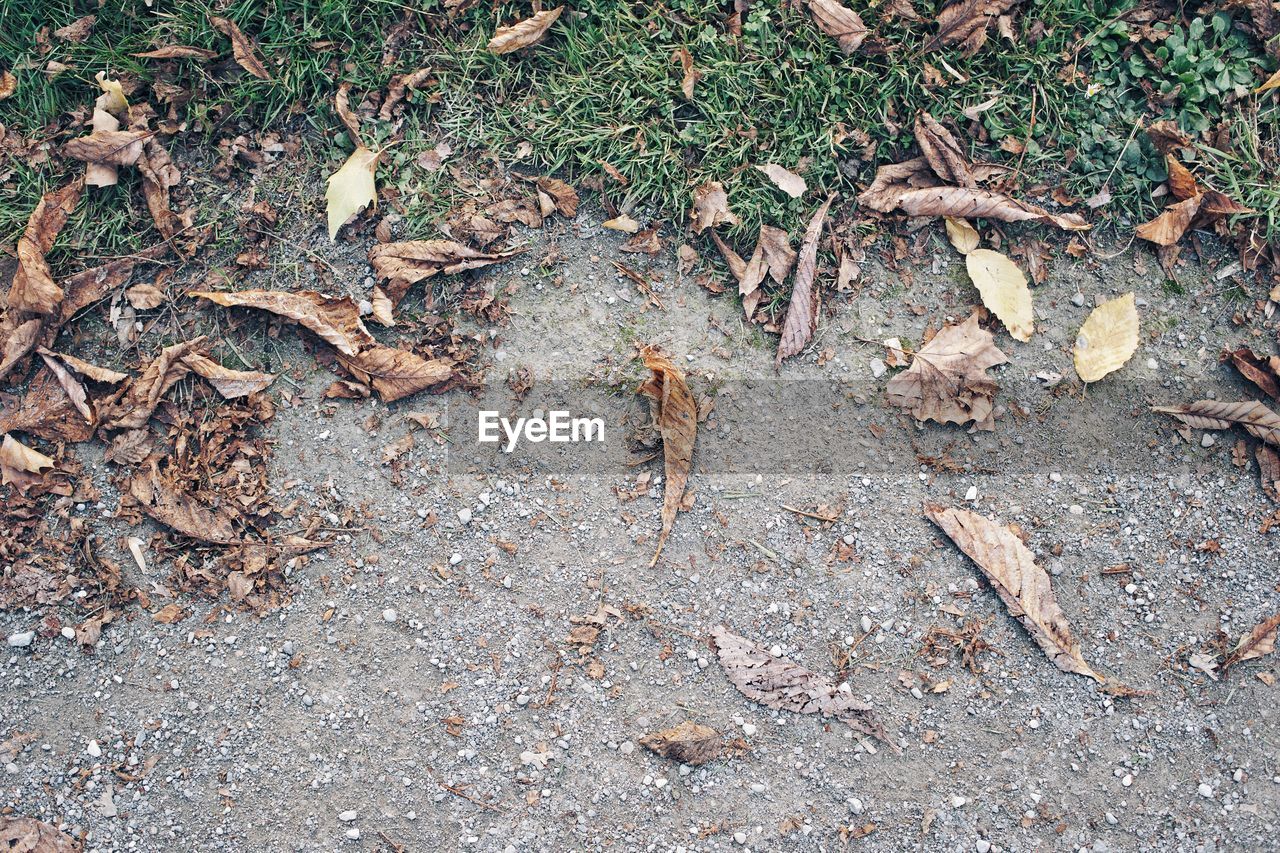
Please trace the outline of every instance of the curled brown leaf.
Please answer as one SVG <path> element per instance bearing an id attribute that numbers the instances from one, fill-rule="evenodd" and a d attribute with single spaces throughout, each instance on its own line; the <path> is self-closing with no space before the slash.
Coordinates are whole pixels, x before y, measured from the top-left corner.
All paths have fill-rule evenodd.
<path id="1" fill-rule="evenodd" d="M 644 364 L 651 372 L 651 376 L 638 387 L 638 393 L 648 398 L 653 420 L 663 440 L 664 468 L 664 495 L 662 511 L 662 526 L 657 547 L 649 565 L 656 564 L 682 503 L 691 469 L 692 458 L 697 432 L 697 407 L 683 374 L 675 364 L 655 346 L 645 346 L 640 354 Z"/>

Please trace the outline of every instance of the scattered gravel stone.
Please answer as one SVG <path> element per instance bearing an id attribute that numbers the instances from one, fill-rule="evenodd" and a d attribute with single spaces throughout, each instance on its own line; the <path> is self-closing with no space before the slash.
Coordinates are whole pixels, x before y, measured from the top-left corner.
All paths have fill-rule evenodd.
<path id="1" fill-rule="evenodd" d="M 9 646 L 14 647 L 28 647 L 33 643 L 35 635 L 35 631 L 26 631 L 17 633 L 10 634 L 7 641 Z"/>

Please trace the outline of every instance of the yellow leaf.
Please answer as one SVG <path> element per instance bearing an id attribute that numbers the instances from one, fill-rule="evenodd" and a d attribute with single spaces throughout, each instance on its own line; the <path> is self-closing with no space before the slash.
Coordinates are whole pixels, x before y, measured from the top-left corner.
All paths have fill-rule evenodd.
<path id="1" fill-rule="evenodd" d="M 630 234 L 634 234 L 640 230 L 640 224 L 628 216 L 624 214 L 601 223 L 601 227 Z"/>
<path id="2" fill-rule="evenodd" d="M 1002 322 L 1013 338 L 1022 341 L 1029 341 L 1034 330 L 1032 299 L 1025 275 L 1008 257 L 991 249 L 974 249 L 966 253 L 966 263 L 970 276 L 978 290 L 986 307 Z"/>
<path id="3" fill-rule="evenodd" d="M 1278 70 L 1261 86 L 1255 90 L 1255 94 L 1274 89 L 1280 88 L 1280 70 Z"/>
<path id="4" fill-rule="evenodd" d="M 335 240 L 337 232 L 348 220 L 366 206 L 372 204 L 376 207 L 376 191 L 374 177 L 377 165 L 378 154 L 360 145 L 338 171 L 329 178 L 326 196 L 328 207 L 328 228 L 331 240 Z"/>
<path id="5" fill-rule="evenodd" d="M 1096 381 L 1124 365 L 1137 350 L 1139 323 L 1134 294 L 1130 292 L 1107 302 L 1094 309 L 1079 331 L 1074 351 L 1075 369 L 1084 382 Z"/>
<path id="6" fill-rule="evenodd" d="M 967 255 L 979 247 L 979 235 L 976 229 L 965 219 L 949 216 L 944 217 L 947 235 L 953 246 L 962 254 Z"/>

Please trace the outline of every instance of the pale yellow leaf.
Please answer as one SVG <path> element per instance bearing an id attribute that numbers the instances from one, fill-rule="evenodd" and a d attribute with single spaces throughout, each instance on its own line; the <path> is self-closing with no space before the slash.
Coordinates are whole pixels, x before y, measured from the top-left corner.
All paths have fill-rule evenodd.
<path id="1" fill-rule="evenodd" d="M 614 230 L 630 234 L 636 234 L 640 229 L 640 225 L 637 221 L 624 214 L 601 223 L 602 227 L 607 229 Z"/>
<path id="2" fill-rule="evenodd" d="M 947 235 L 953 246 L 962 254 L 966 255 L 978 248 L 980 240 L 978 232 L 967 220 L 955 217 L 948 216 L 944 218 Z"/>
<path id="3" fill-rule="evenodd" d="M 376 205 L 376 191 L 374 177 L 379 155 L 360 145 L 338 171 L 328 178 L 328 188 L 326 193 L 328 216 L 328 228 L 331 241 L 336 239 L 337 231 L 353 216 L 370 204 Z"/>
<path id="4" fill-rule="evenodd" d="M 807 184 L 801 176 L 779 165 L 770 163 L 762 166 L 758 165 L 754 167 L 764 174 L 780 189 L 792 198 L 800 198 L 807 189 Z"/>
<path id="5" fill-rule="evenodd" d="M 1272 74 L 1268 80 L 1262 84 L 1259 88 L 1255 90 L 1255 94 L 1274 89 L 1280 88 L 1280 70 L 1278 70 Z"/>
<path id="6" fill-rule="evenodd" d="M 1078 334 L 1074 350 L 1075 370 L 1084 382 L 1096 381 L 1124 365 L 1137 350 L 1139 323 L 1134 294 L 1130 292 L 1100 305 L 1089 315 Z"/>
<path id="7" fill-rule="evenodd" d="M 1025 275 L 1009 258 L 1002 254 L 989 249 L 972 249 L 966 256 L 966 264 L 969 274 L 980 294 L 984 304 L 1005 326 L 1013 338 L 1024 342 L 1030 340 L 1034 329 L 1032 299 Z"/>

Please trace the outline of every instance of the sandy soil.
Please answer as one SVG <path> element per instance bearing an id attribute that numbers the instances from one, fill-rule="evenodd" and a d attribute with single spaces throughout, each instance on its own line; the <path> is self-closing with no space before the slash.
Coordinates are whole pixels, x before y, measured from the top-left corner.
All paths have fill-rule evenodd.
<path id="1" fill-rule="evenodd" d="M 1000 369 L 1002 414 L 991 434 L 915 423 L 887 407 L 871 365 L 889 336 L 920 342 L 927 324 L 964 317 L 977 298 L 939 229 L 906 277 L 867 258 L 857 294 L 833 297 L 812 350 L 774 374 L 773 338 L 743 324 L 732 299 L 712 296 L 675 272 L 673 252 L 637 261 L 590 210 L 534 236 L 526 259 L 475 275 L 496 293 L 513 289 L 509 327 L 482 329 L 487 386 L 511 408 L 530 412 L 555 395 L 609 404 L 611 445 L 601 457 L 574 446 L 497 458 L 474 447 L 462 394 L 392 404 L 319 399 L 331 377 L 286 333 L 277 345 L 286 363 L 304 371 L 301 405 L 283 408 L 272 427 L 281 498 L 354 509 L 364 528 L 296 570 L 289 604 L 264 618 L 201 600 L 186 621 L 166 627 L 141 614 L 110 626 L 92 655 L 59 637 L 5 650 L 0 737 L 39 732 L 0 772 L 0 804 L 84 834 L 90 850 L 612 850 L 843 849 L 892 850 L 1198 850 L 1275 848 L 1280 817 L 1280 725 L 1270 659 L 1243 665 L 1216 681 L 1184 663 L 1222 627 L 1234 637 L 1277 609 L 1276 543 L 1259 528 L 1272 510 L 1251 467 L 1232 466 L 1231 435 L 1185 444 L 1149 404 L 1252 395 L 1217 359 L 1220 347 L 1250 338 L 1210 270 L 1187 270 L 1184 296 L 1165 292 L 1154 259 L 1131 249 L 1102 264 L 1055 257 L 1037 296 L 1039 334 L 1027 345 L 996 334 L 1011 363 Z M 920 515 L 925 500 L 962 505 L 1026 529 L 1091 663 L 1150 695 L 1115 700 L 1051 666 L 970 563 Z M 640 473 L 662 471 L 622 443 L 646 412 L 629 390 L 640 374 L 634 345 L 654 342 L 678 356 L 696 393 L 717 401 L 699 436 L 692 511 L 681 515 L 660 562 L 650 569 L 662 485 L 624 501 Z M 903 753 L 876 746 L 835 722 L 769 710 L 744 698 L 724 677 L 706 637 L 721 622 L 827 675 L 842 667 L 854 692 L 871 702 Z M 1093 303 L 1130 289 L 1139 294 L 1144 343 L 1124 371 L 1085 391 L 1072 383 L 1070 343 Z M 690 769 L 647 752 L 636 740 L 688 718 L 742 741 L 717 762 Z M 920 653 L 930 627 L 959 628 L 969 619 L 983 620 L 978 670 Z M 382 465 L 382 449 L 411 430 L 406 410 L 444 412 L 449 443 L 415 429 L 415 446 L 393 466 Z M 573 623 L 605 603 L 619 610 L 586 654 L 564 641 Z M 614 259 L 657 273 L 664 310 L 653 307 L 610 266 Z M 363 245 L 325 253 L 355 294 L 368 273 Z M 522 364 L 539 380 L 523 403 L 515 403 L 503 380 Z M 38 613 L 0 612 L 3 635 L 35 627 Z M 126 783 L 112 769 L 142 766 L 157 759 L 146 778 Z M 104 504 L 82 512 L 108 516 L 118 499 L 104 478 Z M 538 263 L 551 242 L 563 259 L 550 269 Z M 1068 377 L 1055 389 L 1034 377 L 1046 371 Z M 837 518 L 826 524 L 785 507 Z"/>

